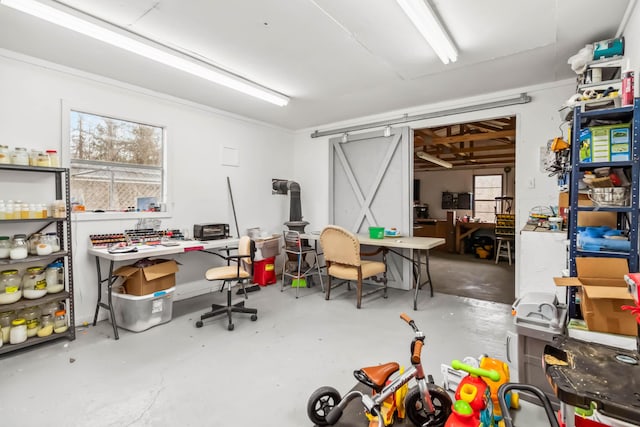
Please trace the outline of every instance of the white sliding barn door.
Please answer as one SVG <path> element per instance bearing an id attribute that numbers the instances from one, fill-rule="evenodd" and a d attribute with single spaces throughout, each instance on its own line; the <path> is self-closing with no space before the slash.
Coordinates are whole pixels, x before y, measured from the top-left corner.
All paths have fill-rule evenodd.
<path id="1" fill-rule="evenodd" d="M 338 225 L 357 233 L 368 233 L 369 226 L 396 227 L 402 236 L 412 236 L 411 212 L 412 200 L 411 174 L 413 165 L 411 155 L 413 148 L 413 135 L 408 127 L 391 129 L 391 136 L 384 136 L 384 131 L 379 131 L 353 135 L 349 135 L 347 142 L 342 142 L 342 137 L 330 139 L 329 173 L 330 179 L 330 196 L 329 219 L 332 224 Z M 405 289 L 411 289 L 411 263 L 390 252 L 388 258 L 388 272 L 389 286 Z M 405 255 L 410 256 L 407 250 Z"/>

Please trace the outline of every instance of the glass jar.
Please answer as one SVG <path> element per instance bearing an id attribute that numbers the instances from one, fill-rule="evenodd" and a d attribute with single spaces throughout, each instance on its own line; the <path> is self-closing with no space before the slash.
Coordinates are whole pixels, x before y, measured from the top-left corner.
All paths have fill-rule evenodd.
<path id="1" fill-rule="evenodd" d="M 37 254 L 37 250 L 36 249 L 38 244 L 40 243 L 43 236 L 41 233 L 33 233 L 28 239 L 27 243 L 28 245 L 28 253 L 32 255 L 36 255 Z"/>
<path id="2" fill-rule="evenodd" d="M 22 296 L 21 277 L 18 273 L 18 270 L 13 269 L 0 272 L 0 304 L 10 304 L 18 301 Z"/>
<path id="3" fill-rule="evenodd" d="M 10 241 L 9 236 L 0 236 L 0 259 L 4 259 L 9 258 L 11 246 L 11 242 Z"/>
<path id="4" fill-rule="evenodd" d="M 44 337 L 48 336 L 52 334 L 54 329 L 54 314 L 42 314 L 40 319 L 40 323 L 39 328 L 37 332 L 37 337 Z"/>
<path id="5" fill-rule="evenodd" d="M 50 159 L 48 154 L 43 152 L 39 152 L 36 157 L 36 162 L 35 166 L 42 167 L 49 167 L 50 165 Z"/>
<path id="6" fill-rule="evenodd" d="M 39 307 L 28 307 L 21 311 L 18 316 L 22 318 L 26 321 L 27 331 L 27 337 L 31 337 L 36 336 L 37 332 L 39 328 L 40 318 L 41 313 Z"/>
<path id="7" fill-rule="evenodd" d="M 34 266 L 28 268 L 23 276 L 22 283 L 22 287 L 23 297 L 27 299 L 36 299 L 42 297 L 47 294 L 47 283 L 45 277 L 45 271 L 43 266 Z"/>
<path id="8" fill-rule="evenodd" d="M 16 147 L 11 154 L 11 163 L 17 165 L 29 166 L 29 155 L 26 148 L 22 147 Z"/>
<path id="9" fill-rule="evenodd" d="M 27 340 L 27 329 L 26 320 L 23 318 L 17 318 L 12 320 L 9 340 L 10 344 L 18 344 L 23 342 Z"/>
<path id="10" fill-rule="evenodd" d="M 51 252 L 56 252 L 60 251 L 60 240 L 58 237 L 56 232 L 49 232 L 44 235 L 42 239 L 42 243 L 44 243 L 48 244 L 51 248 Z"/>
<path id="11" fill-rule="evenodd" d="M 67 321 L 66 310 L 62 309 L 55 312 L 54 327 L 54 332 L 57 333 L 62 333 L 66 332 L 68 328 Z"/>
<path id="12" fill-rule="evenodd" d="M 43 315 L 49 314 L 54 318 L 56 312 L 64 308 L 64 306 L 58 301 L 50 301 L 52 302 L 45 303 L 40 306 L 42 316 Z"/>
<path id="13" fill-rule="evenodd" d="M 9 149 L 7 145 L 0 145 L 0 164 L 10 164 L 11 162 L 11 154 Z"/>
<path id="14" fill-rule="evenodd" d="M 1 334 L 0 338 L 4 344 L 8 344 L 10 335 L 11 323 L 16 317 L 15 312 L 11 311 L 0 313 L 0 328 Z"/>
<path id="15" fill-rule="evenodd" d="M 19 218 L 22 219 L 29 219 L 30 215 L 29 204 L 25 203 L 22 203 L 18 206 L 20 206 L 19 211 L 20 211 Z"/>
<path id="16" fill-rule="evenodd" d="M 62 262 L 58 261 L 48 265 L 45 271 L 45 279 L 47 283 L 47 293 L 57 293 L 64 290 L 64 266 Z"/>
<path id="17" fill-rule="evenodd" d="M 26 234 L 17 234 L 14 235 L 10 252 L 10 259 L 16 260 L 19 259 L 23 259 L 27 258 L 28 254 L 28 246 L 26 240 Z"/>
<path id="18" fill-rule="evenodd" d="M 56 150 L 46 150 L 47 155 L 48 154 L 51 168 L 52 167 L 60 167 L 60 159 L 58 154 Z"/>
<path id="19" fill-rule="evenodd" d="M 57 218 L 66 218 L 66 208 L 65 201 L 63 200 L 56 200 L 52 205 L 52 217 Z"/>
<path id="20" fill-rule="evenodd" d="M 37 164 L 37 157 L 40 152 L 40 151 L 35 149 L 31 149 L 28 154 L 29 158 L 29 165 L 32 166 L 36 166 Z"/>

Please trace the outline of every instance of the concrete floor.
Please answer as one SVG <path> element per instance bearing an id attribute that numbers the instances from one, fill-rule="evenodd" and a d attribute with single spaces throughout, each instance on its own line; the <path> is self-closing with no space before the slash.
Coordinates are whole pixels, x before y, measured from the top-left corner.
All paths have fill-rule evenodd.
<path id="1" fill-rule="evenodd" d="M 318 287 L 302 289 L 298 300 L 291 288 L 281 293 L 279 283 L 249 294 L 248 306 L 259 308 L 259 319 L 253 323 L 244 315 L 236 316 L 234 332 L 227 331 L 225 318 L 210 319 L 200 330 L 193 323 L 211 302 L 225 303 L 225 293 L 214 293 L 175 303 L 172 321 L 140 333 L 120 330 L 120 341 L 113 340 L 111 325 L 106 322 L 79 328 L 76 341 L 57 341 L 2 358 L 0 388 L 4 397 L 0 401 L 0 425 L 37 426 L 54 424 L 64 426 L 259 426 L 299 427 L 312 425 L 306 414 L 307 397 L 319 386 L 330 385 L 345 393 L 356 384 L 351 372 L 356 368 L 396 360 L 407 367 L 412 330 L 398 317 L 403 311 L 413 317 L 427 336 L 423 357 L 427 369 L 441 385 L 440 365 L 456 358 L 486 354 L 505 360 L 505 331 L 512 328 L 510 306 L 437 293 L 430 299 L 426 291 L 420 294 L 418 311 L 412 311 L 412 295 L 407 291 L 390 290 L 388 300 L 376 295 L 364 298 L 362 309 L 355 309 L 355 291 L 341 287 L 332 292 L 332 300 L 326 302 Z M 532 427 L 549 425 L 539 407 L 523 402 L 523 407 L 515 413 L 516 425 Z M 369 425 L 364 418 L 361 426 Z"/>

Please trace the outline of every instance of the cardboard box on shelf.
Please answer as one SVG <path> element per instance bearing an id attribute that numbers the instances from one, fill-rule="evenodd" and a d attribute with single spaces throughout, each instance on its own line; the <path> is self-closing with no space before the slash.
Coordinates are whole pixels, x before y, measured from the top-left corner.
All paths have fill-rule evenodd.
<path id="1" fill-rule="evenodd" d="M 608 226 L 613 229 L 617 229 L 617 214 L 614 212 L 578 212 L 578 219 L 577 224 L 579 227 L 596 226 Z M 569 194 L 565 192 L 560 192 L 558 205 L 559 209 L 569 207 Z M 578 196 L 578 206 L 593 206 L 593 202 L 589 198 L 587 194 L 580 193 Z"/>
<path id="2" fill-rule="evenodd" d="M 583 317 L 590 331 L 626 335 L 637 335 L 637 325 L 634 317 L 630 312 L 622 310 L 621 306 L 634 304 L 623 276 L 629 272 L 627 260 L 623 258 L 612 258 L 576 257 L 577 277 L 554 277 L 555 286 L 575 286 L 580 288 L 579 292 Z"/>
<path id="3" fill-rule="evenodd" d="M 134 265 L 123 266 L 114 271 L 114 275 L 120 276 L 125 278 L 124 287 L 127 294 L 141 296 L 168 289 L 175 286 L 175 274 L 178 270 L 178 263 L 174 260 L 167 260 L 161 259 L 151 260 L 145 259 L 137 261 Z"/>

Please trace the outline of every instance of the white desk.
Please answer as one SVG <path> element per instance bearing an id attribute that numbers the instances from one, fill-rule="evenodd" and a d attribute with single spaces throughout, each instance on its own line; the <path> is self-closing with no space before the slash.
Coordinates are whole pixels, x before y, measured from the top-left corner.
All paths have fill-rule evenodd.
<path id="1" fill-rule="evenodd" d="M 382 239 L 371 239 L 368 234 L 356 234 L 361 245 L 367 245 L 387 248 L 394 253 L 412 262 L 415 282 L 414 303 L 414 310 L 417 310 L 417 299 L 419 290 L 428 282 L 430 290 L 430 296 L 433 296 L 433 286 L 430 275 L 429 268 L 429 250 L 438 246 L 445 244 L 445 239 L 441 238 L 425 237 L 386 237 Z M 303 233 L 300 238 L 317 241 L 320 237 L 320 233 Z M 421 256 L 424 252 L 424 263 L 427 276 L 427 280 L 423 282 L 420 277 L 421 272 L 422 260 Z M 413 250 L 412 257 L 407 257 L 399 250 L 408 249 Z"/>
<path id="2" fill-rule="evenodd" d="M 207 252 L 211 250 L 228 250 L 236 248 L 239 241 L 238 237 L 208 241 L 180 241 L 178 245 L 174 246 L 164 246 L 160 245 L 148 246 L 140 246 L 136 252 L 120 253 L 113 254 L 108 252 L 107 248 L 89 248 L 88 254 L 95 256 L 98 282 L 98 298 L 94 318 L 93 325 L 96 325 L 100 307 L 109 310 L 109 311 L 115 339 L 119 339 L 116 321 L 112 303 L 112 287 L 118 277 L 113 274 L 115 262 L 138 260 L 144 258 L 180 254 L 194 251 L 198 252 L 202 251 Z M 100 263 L 101 259 L 109 260 L 109 274 L 105 277 L 102 276 Z M 107 303 L 102 301 L 102 284 L 107 282 Z"/>

